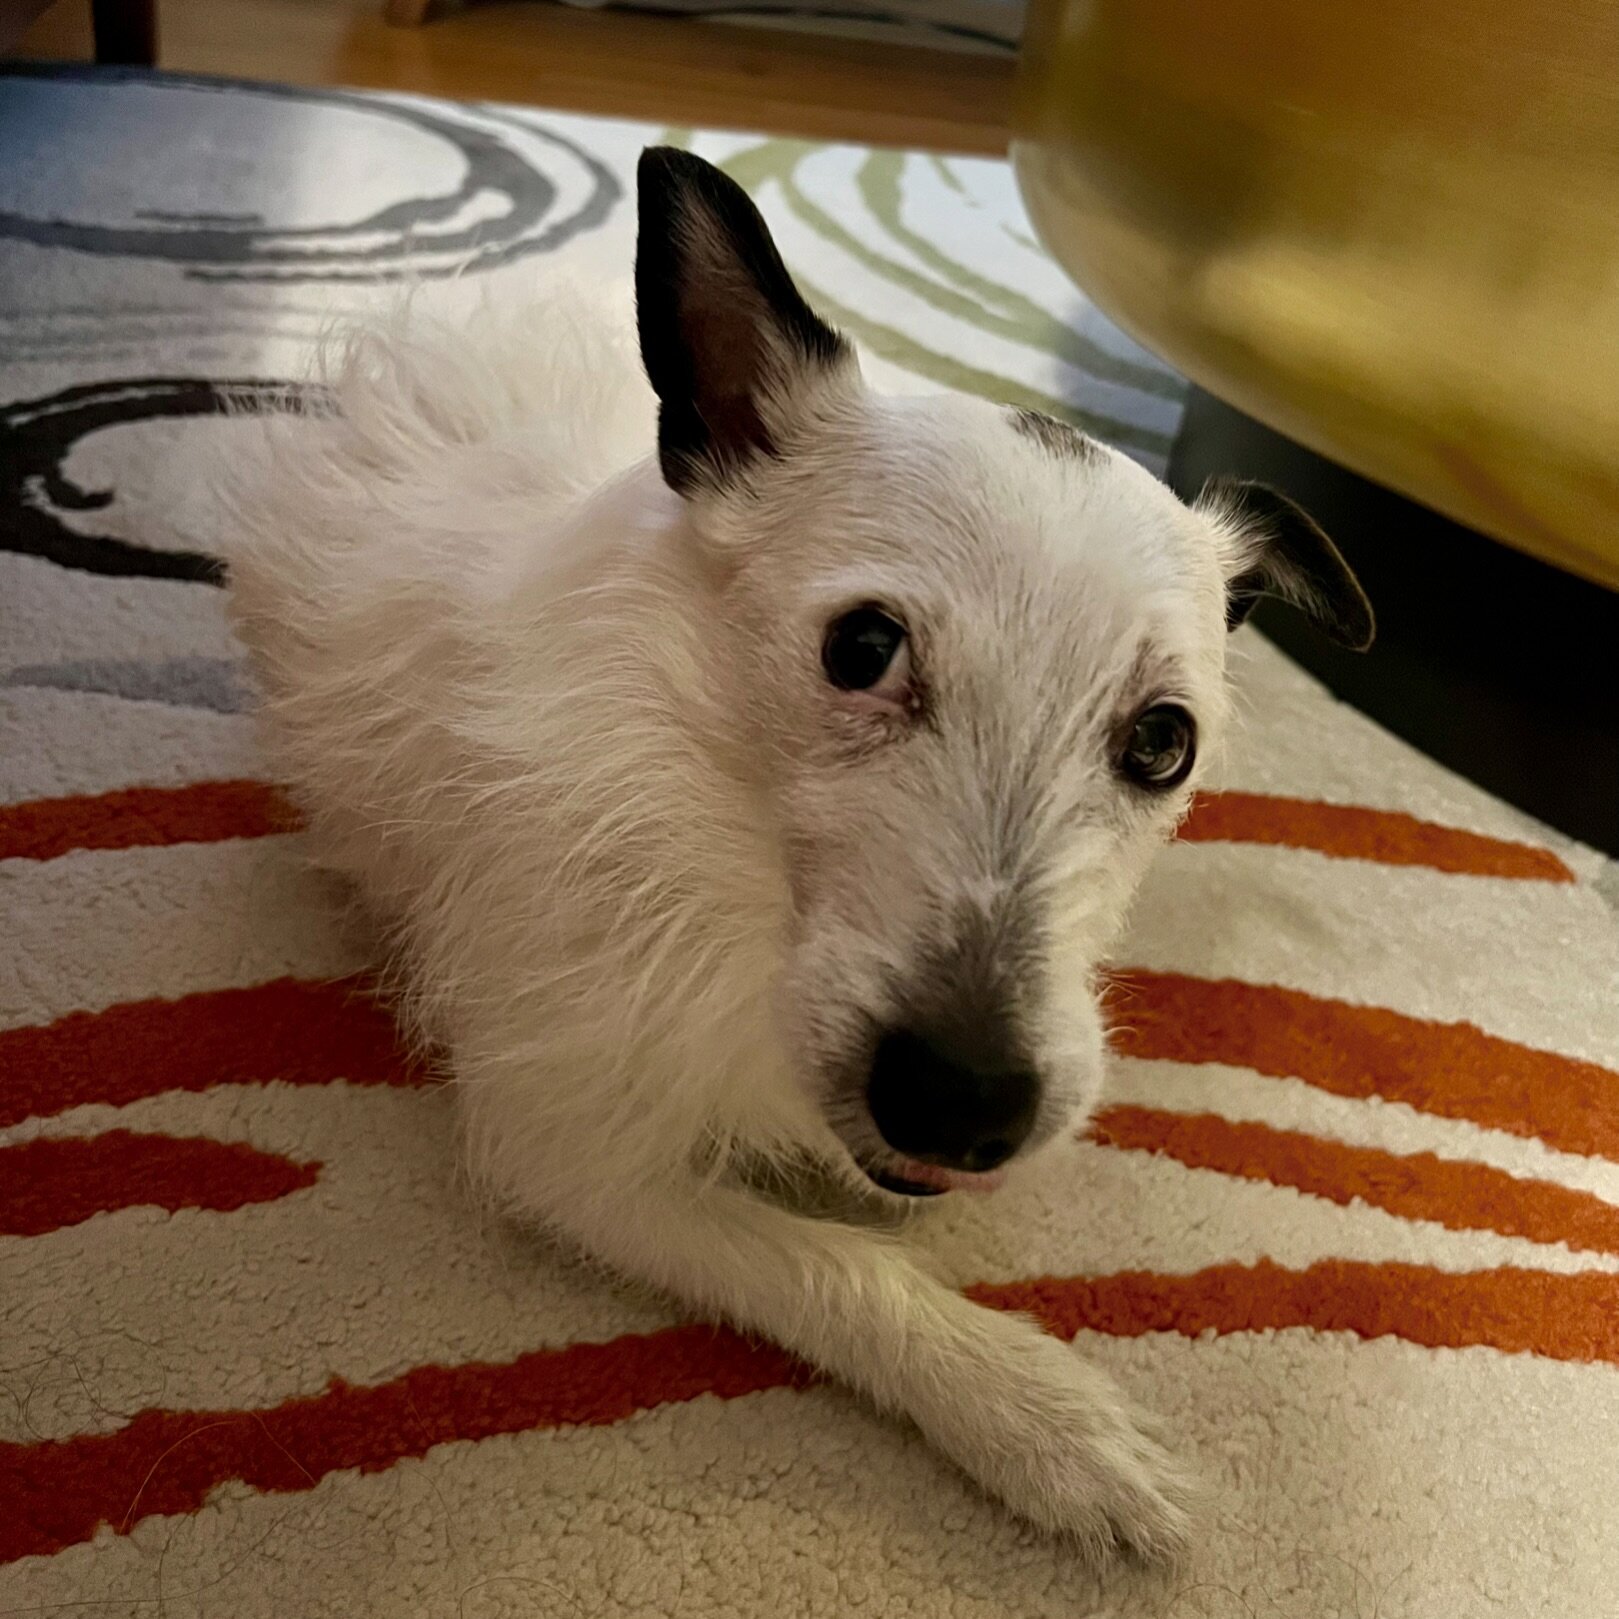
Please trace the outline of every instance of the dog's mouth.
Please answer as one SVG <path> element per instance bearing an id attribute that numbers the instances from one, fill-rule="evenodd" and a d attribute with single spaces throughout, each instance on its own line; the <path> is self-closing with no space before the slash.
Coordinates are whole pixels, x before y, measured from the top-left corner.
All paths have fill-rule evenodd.
<path id="1" fill-rule="evenodd" d="M 916 1198 L 936 1196 L 949 1191 L 958 1190 L 986 1193 L 995 1190 L 1004 1181 L 1004 1171 L 969 1172 L 902 1158 L 879 1165 L 861 1165 L 863 1171 L 876 1186 L 895 1195 Z"/>

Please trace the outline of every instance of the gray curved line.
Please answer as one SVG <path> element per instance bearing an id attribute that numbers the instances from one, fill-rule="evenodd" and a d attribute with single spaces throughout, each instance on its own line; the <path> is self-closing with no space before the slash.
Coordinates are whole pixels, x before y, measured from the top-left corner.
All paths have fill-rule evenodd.
<path id="1" fill-rule="evenodd" d="M 480 112 L 553 143 L 578 160 L 596 182 L 589 198 L 572 214 L 545 227 L 535 235 L 521 240 L 492 243 L 447 266 L 344 270 L 329 268 L 306 272 L 296 269 L 256 272 L 221 268 L 216 270 L 193 268 L 186 272 L 193 279 L 215 282 L 247 280 L 287 285 L 313 281 L 374 284 L 403 280 L 436 280 L 489 270 L 523 258 L 551 252 L 604 223 L 623 197 L 623 189 L 613 171 L 586 150 L 552 130 L 525 123 L 501 109 L 479 105 Z M 442 245 L 433 244 L 432 252 L 444 252 Z"/>
<path id="2" fill-rule="evenodd" d="M 112 696 L 125 700 L 163 703 L 169 706 L 209 710 L 224 714 L 248 713 L 256 704 L 241 662 L 202 656 L 182 656 L 168 659 L 89 659 L 17 666 L 6 673 L 2 684 L 12 688 L 44 689 Z"/>
<path id="3" fill-rule="evenodd" d="M 10 211 L 0 211 L 0 235 L 37 245 L 99 254 L 151 258 L 182 264 L 250 265 L 283 262 L 308 264 L 315 259 L 392 258 L 410 251 L 407 229 L 451 217 L 482 190 L 503 192 L 513 203 L 512 213 L 490 224 L 508 232 L 524 230 L 544 216 L 556 197 L 553 183 L 491 136 L 383 98 L 369 98 L 350 93 L 265 85 L 250 87 L 253 95 L 322 107 L 348 107 L 446 140 L 464 159 L 467 172 L 456 190 L 438 197 L 402 199 L 351 223 L 274 229 L 263 224 L 207 225 L 186 229 L 142 229 L 88 224 L 64 219 L 39 220 Z M 342 242 L 344 238 L 393 231 L 399 236 L 362 254 Z M 440 246 L 447 250 L 476 244 L 482 225 L 446 238 Z M 240 87 L 204 81 L 186 87 L 207 94 L 222 94 Z M 271 242 L 333 243 L 323 254 L 319 246 L 272 246 Z"/>
<path id="4" fill-rule="evenodd" d="M 0 236 L 86 253 L 151 258 L 184 266 L 186 277 L 207 281 L 250 281 L 283 284 L 319 281 L 380 282 L 404 278 L 429 279 L 495 266 L 514 258 L 552 250 L 607 218 L 623 192 L 614 173 L 575 143 L 545 126 L 511 117 L 503 108 L 479 107 L 481 115 L 565 151 L 588 172 L 593 192 L 573 214 L 525 237 L 554 208 L 558 189 L 551 179 L 494 135 L 385 97 L 189 76 L 154 78 L 139 71 L 91 75 L 70 68 L 6 74 L 94 83 L 177 85 L 213 94 L 236 90 L 314 105 L 347 107 L 407 125 L 446 141 L 463 156 L 468 171 L 456 190 L 436 198 L 404 198 L 352 223 L 277 229 L 245 220 L 235 227 L 214 223 L 191 229 L 136 230 L 30 217 L 0 210 Z M 481 192 L 490 190 L 506 195 L 512 205 L 502 218 L 478 223 L 425 244 L 411 234 L 422 226 L 451 218 Z M 436 256 L 466 255 L 450 265 L 423 267 L 398 263 L 429 252 Z M 393 232 L 395 240 L 358 250 L 344 239 Z"/>

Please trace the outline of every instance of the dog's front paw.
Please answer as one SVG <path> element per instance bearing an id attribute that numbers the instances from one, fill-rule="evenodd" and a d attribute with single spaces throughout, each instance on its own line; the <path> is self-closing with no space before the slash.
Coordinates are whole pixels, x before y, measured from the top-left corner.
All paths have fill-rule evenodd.
<path id="1" fill-rule="evenodd" d="M 1070 1453 L 1038 1457 L 1017 1483 L 1028 1499 L 1028 1515 L 1053 1531 L 1075 1537 L 1092 1555 L 1122 1555 L 1154 1566 L 1180 1563 L 1190 1548 L 1199 1488 L 1195 1475 L 1180 1457 L 1154 1438 L 1127 1403 L 1093 1413 L 1088 1426 L 1072 1431 Z"/>
<path id="2" fill-rule="evenodd" d="M 974 1378 L 975 1390 L 934 1437 L 972 1475 L 1017 1514 L 1050 1533 L 1074 1540 L 1097 1562 L 1120 1555 L 1152 1564 L 1174 1564 L 1189 1550 L 1199 1489 L 1194 1473 L 1155 1436 L 1153 1422 L 1135 1410 L 1112 1379 L 1059 1342 L 1030 1331 L 1002 1375 L 1017 1378 L 993 1388 L 987 1371 Z"/>

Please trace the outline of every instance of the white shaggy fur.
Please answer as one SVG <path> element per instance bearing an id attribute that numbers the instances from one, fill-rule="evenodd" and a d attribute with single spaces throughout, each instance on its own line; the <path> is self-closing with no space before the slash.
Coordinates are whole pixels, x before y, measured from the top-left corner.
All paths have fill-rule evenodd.
<path id="1" fill-rule="evenodd" d="M 1155 797 L 1119 779 L 1117 729 L 1142 703 L 1169 695 L 1196 714 L 1206 756 L 1225 720 L 1225 583 L 1244 560 L 1238 529 L 1189 510 L 1123 456 L 1079 442 L 1065 455 L 986 402 L 873 398 L 850 361 L 778 378 L 765 412 L 783 452 L 683 499 L 659 477 L 653 398 L 638 368 L 628 300 L 552 292 L 525 304 L 436 310 L 425 292 L 348 338 L 327 375 L 336 409 L 263 420 L 260 454 L 233 470 L 231 568 L 235 619 L 261 674 L 273 754 L 307 812 L 319 857 L 353 879 L 386 930 L 411 1009 L 459 1082 L 471 1170 L 506 1208 L 547 1223 L 611 1266 L 775 1340 L 915 1421 L 939 1448 L 1026 1519 L 1091 1547 L 1173 1555 L 1189 1534 L 1189 1480 L 1105 1376 L 1028 1322 L 973 1306 L 934 1279 L 892 1231 L 807 1213 L 761 1188 L 761 1170 L 814 1169 L 887 1206 L 862 1173 L 887 1152 L 860 1103 L 860 1044 L 927 975 L 956 918 L 989 915 L 1015 892 L 1026 924 L 1013 992 L 1045 1083 L 1034 1147 L 1078 1123 L 1094 1101 L 1103 1060 L 1096 968 L 1144 866 L 1184 809 L 1192 785 Z M 819 652 L 830 614 L 871 599 L 901 607 L 931 696 L 926 726 L 828 685 Z"/>

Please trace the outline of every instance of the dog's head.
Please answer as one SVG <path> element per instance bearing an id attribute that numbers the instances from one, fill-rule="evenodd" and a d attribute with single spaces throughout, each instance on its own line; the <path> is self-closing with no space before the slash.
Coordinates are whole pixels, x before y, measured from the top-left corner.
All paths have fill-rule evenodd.
<path id="1" fill-rule="evenodd" d="M 641 160 L 637 299 L 643 361 L 660 402 L 659 453 L 666 482 L 687 501 L 690 536 L 712 587 L 715 678 L 735 716 L 736 762 L 772 815 L 792 903 L 780 994 L 793 1058 L 841 1142 L 877 1183 L 911 1194 L 990 1182 L 999 1166 L 1076 1122 L 1096 1094 L 1105 1043 L 1096 993 L 1099 963 L 1151 854 L 1180 819 L 1226 716 L 1225 636 L 1264 591 L 1287 595 L 1346 645 L 1370 641 L 1371 611 L 1340 555 L 1307 517 L 1272 492 L 1226 485 L 1189 508 L 1129 459 L 1049 417 L 952 396 L 893 400 L 866 392 L 850 347 L 803 302 L 746 194 L 699 158 L 659 148 Z"/>

